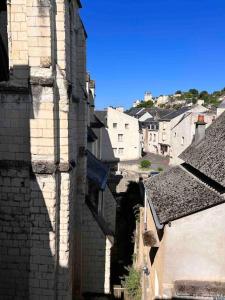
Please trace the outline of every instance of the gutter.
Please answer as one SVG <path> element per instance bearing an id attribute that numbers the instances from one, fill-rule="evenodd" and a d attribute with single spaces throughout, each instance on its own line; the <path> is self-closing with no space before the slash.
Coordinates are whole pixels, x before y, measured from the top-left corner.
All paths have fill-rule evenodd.
<path id="1" fill-rule="evenodd" d="M 156 227 L 158 230 L 162 230 L 164 228 L 164 224 L 161 224 L 158 217 L 153 204 L 151 200 L 150 198 L 149 200 L 149 196 L 148 198 L 146 193 L 145 191 L 145 223 L 147 227 L 147 201 L 149 205 L 151 210 Z"/>

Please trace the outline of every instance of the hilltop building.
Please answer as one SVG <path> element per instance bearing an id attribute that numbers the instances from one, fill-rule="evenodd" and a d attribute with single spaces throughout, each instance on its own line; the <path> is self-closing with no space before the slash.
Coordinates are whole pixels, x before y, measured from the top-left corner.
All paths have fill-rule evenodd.
<path id="1" fill-rule="evenodd" d="M 155 100 L 153 97 L 152 93 L 148 91 L 146 91 L 144 95 L 144 99 L 143 100 L 141 99 L 135 100 L 133 103 L 133 108 L 137 107 L 138 105 L 144 102 L 148 102 L 150 101 L 154 102 Z"/>
<path id="2" fill-rule="evenodd" d="M 146 93 L 145 91 L 144 98 L 144 102 L 146 102 L 153 101 L 153 97 L 151 92 L 147 91 Z"/>

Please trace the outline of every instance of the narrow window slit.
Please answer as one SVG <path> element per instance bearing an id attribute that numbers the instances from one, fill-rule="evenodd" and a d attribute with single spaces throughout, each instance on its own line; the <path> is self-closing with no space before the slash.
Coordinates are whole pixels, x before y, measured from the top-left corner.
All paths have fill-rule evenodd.
<path id="1" fill-rule="evenodd" d="M 3 81 L 8 81 L 9 77 L 9 66 L 8 47 L 8 42 L 7 23 L 7 4 L 6 0 L 1 0 L 0 3 L 0 82 Z"/>

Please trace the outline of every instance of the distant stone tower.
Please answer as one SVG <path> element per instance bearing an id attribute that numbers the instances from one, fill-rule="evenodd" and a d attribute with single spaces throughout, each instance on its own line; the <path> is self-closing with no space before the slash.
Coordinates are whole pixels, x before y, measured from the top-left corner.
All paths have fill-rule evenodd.
<path id="1" fill-rule="evenodd" d="M 79 294 L 81 287 L 81 238 L 82 216 L 81 211 L 85 196 L 86 172 L 87 116 L 86 71 L 86 33 L 78 13 L 81 4 L 79 0 L 68 1 L 60 0 L 1 0 L 0 7 L 0 154 L 0 283 L 0 299 L 26 300 L 41 299 L 72 299 L 72 295 Z"/>
<path id="2" fill-rule="evenodd" d="M 153 101 L 153 97 L 151 92 L 147 91 L 146 93 L 145 91 L 144 98 L 144 102 Z"/>

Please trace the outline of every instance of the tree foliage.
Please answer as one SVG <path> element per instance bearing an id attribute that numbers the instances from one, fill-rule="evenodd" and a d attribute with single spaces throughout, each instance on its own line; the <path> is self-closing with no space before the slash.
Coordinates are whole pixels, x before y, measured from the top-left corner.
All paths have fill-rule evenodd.
<path id="1" fill-rule="evenodd" d="M 154 104 L 154 102 L 150 100 L 149 101 L 145 101 L 147 102 L 143 101 L 139 104 L 136 106 L 139 108 L 151 108 Z"/>
<path id="2" fill-rule="evenodd" d="M 141 168 L 146 169 L 147 169 L 151 167 L 151 162 L 148 160 L 142 160 L 140 163 Z"/>
<path id="3" fill-rule="evenodd" d="M 137 270 L 132 266 L 129 267 L 125 269 L 128 271 L 128 275 L 126 275 L 124 276 L 124 280 L 122 281 L 122 285 L 127 291 L 129 296 L 134 300 L 141 300 L 141 272 Z"/>

